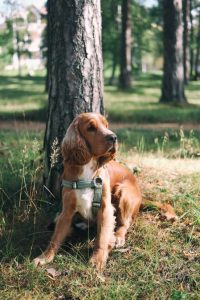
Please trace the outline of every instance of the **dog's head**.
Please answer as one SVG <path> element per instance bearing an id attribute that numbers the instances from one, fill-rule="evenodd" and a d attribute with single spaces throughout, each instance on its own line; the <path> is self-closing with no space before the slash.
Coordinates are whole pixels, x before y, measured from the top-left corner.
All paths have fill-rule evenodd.
<path id="1" fill-rule="evenodd" d="M 105 118 L 101 115 L 96 113 L 83 113 L 76 117 L 69 127 L 63 140 L 62 147 L 62 153 L 64 161 L 72 164 L 79 165 L 83 165 L 87 163 L 93 157 L 97 159 L 100 165 L 102 165 L 107 162 L 114 158 L 116 152 L 117 142 L 117 137 L 112 131 L 108 129 L 108 123 Z"/>

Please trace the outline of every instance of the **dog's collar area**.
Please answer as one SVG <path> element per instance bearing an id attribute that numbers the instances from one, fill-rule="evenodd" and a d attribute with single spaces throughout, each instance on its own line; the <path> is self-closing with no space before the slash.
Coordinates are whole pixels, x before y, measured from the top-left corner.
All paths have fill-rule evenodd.
<path id="1" fill-rule="evenodd" d="M 82 189 L 89 188 L 94 189 L 94 197 L 92 202 L 92 206 L 93 214 L 96 215 L 101 204 L 102 191 L 103 181 L 101 177 L 98 176 L 93 179 L 94 180 L 89 181 L 85 180 L 71 181 L 62 180 L 62 186 L 67 188 L 76 190 L 78 189 Z"/>

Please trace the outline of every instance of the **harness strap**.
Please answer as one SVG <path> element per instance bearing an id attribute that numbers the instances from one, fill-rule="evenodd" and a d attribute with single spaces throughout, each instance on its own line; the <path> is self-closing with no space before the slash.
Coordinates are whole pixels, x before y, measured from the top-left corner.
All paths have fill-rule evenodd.
<path id="1" fill-rule="evenodd" d="M 89 181 L 85 180 L 71 181 L 62 180 L 62 186 L 67 188 L 74 189 L 81 189 L 90 188 L 94 189 L 94 195 L 92 203 L 92 210 L 94 215 L 96 215 L 101 204 L 102 192 L 103 181 L 101 177 L 97 176 L 99 177 L 95 177 L 93 180 Z"/>

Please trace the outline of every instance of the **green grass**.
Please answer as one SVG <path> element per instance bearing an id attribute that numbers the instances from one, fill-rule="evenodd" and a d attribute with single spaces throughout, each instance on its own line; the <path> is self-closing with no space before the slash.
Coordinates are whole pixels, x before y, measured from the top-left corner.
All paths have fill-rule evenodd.
<path id="1" fill-rule="evenodd" d="M 0 78 L 1 83 L 0 92 L 0 119 L 19 119 L 44 120 L 46 119 L 47 109 L 46 107 L 47 103 L 47 95 L 44 91 L 44 77 L 40 75 L 34 77 L 24 76 L 20 77 L 16 76 L 1 75 Z"/>
<path id="2" fill-rule="evenodd" d="M 188 98 L 189 104 L 188 106 L 180 107 L 170 105 L 166 105 L 158 103 L 160 95 L 161 77 L 160 75 L 150 74 L 145 74 L 134 80 L 133 84 L 133 88 L 125 92 L 120 90 L 114 86 L 105 86 L 105 96 L 104 94 L 106 111 L 110 121 L 128 123 L 173 123 L 173 122 L 182 124 L 187 123 L 200 123 L 200 82 L 191 82 L 186 88 L 186 94 Z M 24 76 L 20 78 L 16 76 L 9 76 L 5 74 L 0 77 L 1 82 L 0 93 L 0 97 L 1 101 L 0 106 L 0 118 L 5 120 L 9 118 L 35 120 L 42 121 L 46 120 L 47 110 L 47 96 L 44 92 L 44 77 L 40 75 L 33 77 Z"/>
<path id="3" fill-rule="evenodd" d="M 130 135 L 127 139 L 119 135 L 122 142 L 124 139 L 129 152 L 121 152 L 119 159 L 126 162 L 131 169 L 136 164 L 141 171 L 138 178 L 144 196 L 153 199 L 173 204 L 180 219 L 174 223 L 161 220 L 157 211 L 144 211 L 140 213 L 136 223 L 129 232 L 126 245 L 127 250 L 123 253 L 115 250 L 111 255 L 106 269 L 102 275 L 97 274 L 95 270 L 88 265 L 88 252 L 91 253 L 93 235 L 88 239 L 87 235 L 79 232 L 63 246 L 54 262 L 45 268 L 35 268 L 30 261 L 45 248 L 52 233 L 47 231 L 47 224 L 52 219 L 55 205 L 46 202 L 39 183 L 42 175 L 40 151 L 42 132 L 30 131 L 15 132 L 14 130 L 3 130 L 1 134 L 1 154 L 0 158 L 1 174 L 1 219 L 0 242 L 1 246 L 0 255 L 1 299 L 41 299 L 41 294 L 43 299 L 107 299 L 198 299 L 199 291 L 199 252 L 200 248 L 199 231 L 200 226 L 199 193 L 199 174 L 194 167 L 192 172 L 188 166 L 195 165 L 198 170 L 199 160 L 192 158 L 172 158 L 168 158 L 169 151 L 161 151 L 156 148 L 147 131 L 141 131 L 134 137 L 136 146 L 143 135 L 144 145 L 142 151 L 135 148 Z M 47 267 L 53 267 L 62 274 L 52 279 L 47 272 Z M 170 153 L 176 152 L 178 148 L 173 146 Z"/>
<path id="4" fill-rule="evenodd" d="M 187 88 L 186 86 L 186 95 L 189 102 L 189 106 L 180 107 L 158 103 L 159 97 L 160 99 L 161 76 L 148 74 L 147 75 L 143 75 L 133 83 L 133 88 L 126 92 L 120 90 L 116 87 L 107 86 L 105 89 L 105 100 L 107 112 L 109 117 L 112 121 L 125 123 L 129 122 L 136 123 L 171 123 L 176 122 L 181 124 L 184 123 L 199 123 L 200 119 L 200 82 L 191 82 Z"/>
<path id="5" fill-rule="evenodd" d="M 160 76 L 153 79 L 150 75 L 135 81 L 135 94 L 131 92 L 123 93 L 114 87 L 106 87 L 106 107 L 111 120 L 116 120 L 117 113 L 121 122 L 130 123 L 135 122 L 136 113 L 140 125 L 135 127 L 130 124 L 119 126 L 112 124 L 118 136 L 119 142 L 119 152 L 118 159 L 132 170 L 136 170 L 139 184 L 145 198 L 172 204 L 180 219 L 173 223 L 165 221 L 157 210 L 147 209 L 140 212 L 135 224 L 129 231 L 126 244 L 123 252 L 115 250 L 111 253 L 107 266 L 103 274 L 98 274 L 88 263 L 89 256 L 92 252 L 94 233 L 75 232 L 74 236 L 65 243 L 53 263 L 46 267 L 36 268 L 31 262 L 47 245 L 52 234 L 46 227 L 52 219 L 59 204 L 46 199 L 42 186 L 42 150 L 43 131 L 29 127 L 25 121 L 21 122 L 21 131 L 14 128 L 2 129 L 0 133 L 0 288 L 0 299 L 139 299 L 163 299 L 182 300 L 199 299 L 200 291 L 200 270 L 199 266 L 200 248 L 200 189 L 199 184 L 200 156 L 200 134 L 198 130 L 183 130 L 178 128 L 142 127 L 142 122 L 153 122 L 153 114 L 158 117 L 155 122 L 177 122 L 176 116 L 184 123 L 196 123 L 199 117 L 191 118 L 191 112 L 199 112 L 199 83 L 192 83 L 188 88 L 190 100 L 196 106 L 183 108 L 173 107 L 169 109 L 169 115 L 163 112 L 163 119 L 156 102 L 159 96 Z M 1 107 L 1 117 L 7 125 L 14 116 L 22 120 L 29 117 L 35 120 L 43 120 L 45 116 L 39 113 L 44 112 L 47 97 L 43 92 L 43 77 L 29 78 L 6 77 L 2 78 L 4 84 L 0 91 L 4 96 Z M 52 278 L 47 271 L 50 266 L 61 273 L 58 277 Z M 150 119 L 142 117 L 147 109 Z M 16 105 L 12 109 L 12 102 Z M 30 93 L 31 88 L 34 92 Z"/>

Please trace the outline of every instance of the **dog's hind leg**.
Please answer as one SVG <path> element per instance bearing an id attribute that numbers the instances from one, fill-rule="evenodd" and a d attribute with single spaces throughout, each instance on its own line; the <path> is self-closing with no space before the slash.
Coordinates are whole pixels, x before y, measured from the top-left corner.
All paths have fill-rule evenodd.
<path id="1" fill-rule="evenodd" d="M 137 214 L 139 210 L 141 203 L 142 200 L 140 192 L 137 186 L 132 184 L 129 180 L 125 180 L 123 183 L 119 184 L 114 195 L 118 197 L 119 204 L 118 207 L 117 225 L 117 229 L 115 233 L 116 239 L 116 245 L 115 243 L 116 248 L 121 247 L 125 244 L 125 238 L 127 231 Z"/>

